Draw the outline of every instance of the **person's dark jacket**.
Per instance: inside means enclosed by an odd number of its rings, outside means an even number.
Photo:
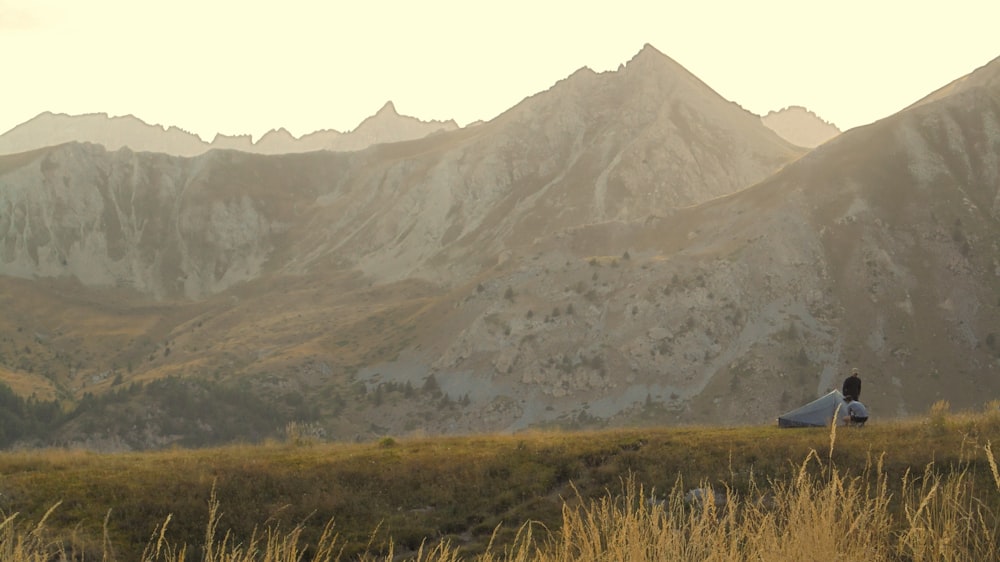
[[[860,397],[861,387],[861,380],[857,373],[854,373],[845,380],[844,379],[842,393],[845,398],[851,398],[857,401]]]

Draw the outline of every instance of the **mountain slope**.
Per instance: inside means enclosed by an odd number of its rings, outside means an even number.
[[[651,412],[679,421],[740,421],[762,423],[834,386],[852,366],[860,367],[867,383],[865,401],[882,416],[912,413],[941,398],[966,407],[1000,391],[993,372],[1000,367],[999,308],[1000,276],[997,242],[1000,237],[1000,126],[997,90],[978,89],[976,94],[961,93],[842,135],[753,188],[657,218],[583,226],[537,243],[533,252],[507,262],[458,305],[401,360],[362,372],[372,384],[415,382],[430,371],[451,396],[505,395],[509,399],[491,410],[509,426],[616,419],[629,424]]]
[[[998,68],[999,57],[969,74],[958,78],[911,105],[908,109],[958,95],[970,90],[983,89],[994,92],[1000,85],[1000,68]]]

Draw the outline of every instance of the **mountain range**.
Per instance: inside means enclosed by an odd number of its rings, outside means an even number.
[[[400,115],[392,102],[387,102],[377,113],[363,121],[353,131],[319,130],[297,138],[283,128],[270,131],[254,142],[250,135],[229,135],[217,134],[209,144],[196,135],[174,126],[167,127],[151,125],[132,115],[114,117],[104,114],[70,115],[46,112],[0,135],[0,154],[13,154],[70,142],[87,142],[101,145],[112,151],[126,147],[137,152],[156,152],[180,156],[196,156],[213,149],[229,149],[261,154],[282,154],[323,150],[338,151],[359,150],[375,144],[396,142],[419,138],[438,132],[457,129],[458,125],[453,121],[422,121],[416,118]]]
[[[333,439],[639,424],[764,423],[835,386],[853,366],[863,373],[863,399],[877,420],[921,411],[940,399],[960,407],[977,406],[998,392],[1000,279],[1000,63],[996,60],[886,119],[832,136],[814,148],[781,137],[760,118],[728,100],[649,44],[616,72],[580,70],[486,123],[345,151],[322,150],[275,154],[219,149],[187,156],[71,142],[0,156],[0,379],[36,406],[58,402],[32,432],[8,437],[19,444],[76,444],[109,450],[267,438],[291,426]]]
[[[229,149],[261,154],[282,154],[319,151],[357,151],[373,145],[418,139],[435,133],[457,129],[455,121],[423,121],[414,117],[400,115],[390,100],[375,114],[361,122],[353,131],[343,133],[333,130],[316,131],[297,138],[283,128],[270,131],[254,142],[250,135],[216,135],[209,144],[198,136],[174,126],[151,125],[132,115],[114,117],[104,114],[67,115],[45,112],[0,135],[0,154],[14,154],[70,142],[80,142],[97,144],[113,151],[126,147],[136,152],[156,152],[179,156],[196,156],[213,149]],[[763,123],[787,141],[802,147],[814,148],[840,133],[839,129],[805,108],[794,106],[769,113],[761,118]],[[476,126],[482,122],[477,122],[466,126]]]

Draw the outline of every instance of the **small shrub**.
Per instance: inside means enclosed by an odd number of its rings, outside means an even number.
[[[319,443],[322,439],[324,431],[318,424],[297,422],[293,422],[286,423],[285,430],[285,442],[290,445],[297,446],[310,446]]]
[[[931,405],[929,416],[929,422],[930,428],[933,434],[938,435],[943,434],[946,430],[947,420],[950,408],[950,403],[944,400],[940,400]]]
[[[1000,400],[989,400],[984,406],[983,415],[975,416],[974,420],[981,428],[982,432],[994,432],[1000,429]]]

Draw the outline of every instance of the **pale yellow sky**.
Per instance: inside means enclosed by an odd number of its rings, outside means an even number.
[[[149,123],[176,125],[209,140],[217,133],[259,135],[281,126],[298,136],[320,129],[351,130],[391,99],[400,113],[426,119],[454,119],[461,125],[492,118],[584,66],[600,71],[615,69],[649,43],[681,64],[722,95],[759,115],[791,105],[803,105],[844,130],[882,118],[1000,56],[1000,1],[954,0],[927,7],[911,0],[846,0],[818,3],[787,0],[612,1],[593,7],[582,1],[510,0],[497,4],[452,0],[393,1],[291,0],[260,2],[249,0],[173,0],[169,2],[126,0],[0,0],[0,134],[42,112],[132,114]]]

